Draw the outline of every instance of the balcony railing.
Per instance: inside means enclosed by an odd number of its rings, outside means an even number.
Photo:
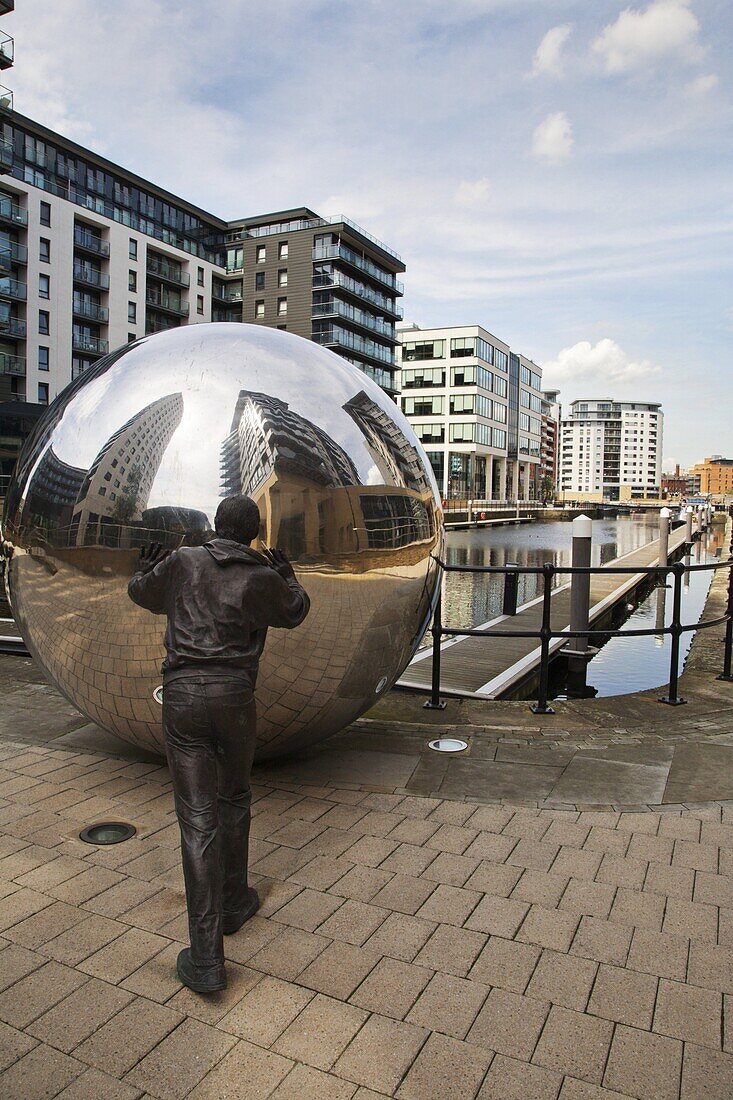
[[[75,263],[73,270],[74,281],[87,285],[96,287],[106,291],[109,288],[110,282],[108,275],[89,265]]]
[[[27,296],[27,285],[24,283],[10,277],[0,277],[0,297],[10,298],[16,300],[26,300]]]
[[[0,86],[0,108],[7,110],[13,110],[13,91],[4,86]]]
[[[12,141],[5,139],[0,139],[0,170],[6,169],[9,170],[13,166],[14,152],[14,147]]]
[[[168,330],[173,328],[180,327],[177,322],[173,322],[167,323],[158,319],[154,320],[149,317],[146,320],[146,334],[149,334]]]
[[[177,265],[149,256],[147,263],[147,272],[157,278],[175,285],[188,288],[190,284],[190,276],[181,270]]]
[[[26,246],[15,242],[0,241],[0,267],[6,270],[13,264],[19,264],[23,265],[27,264],[28,251]]]
[[[394,365],[394,359],[392,349],[379,344],[343,329],[338,326],[332,326],[320,332],[313,332],[312,337],[314,342],[325,345],[335,345],[347,348],[387,364]]]
[[[100,323],[106,324],[108,321],[109,312],[107,308],[103,307],[96,303],[81,301],[75,299],[73,302],[72,311],[73,315],[94,321]]]
[[[0,31],[0,69],[7,69],[13,65],[14,57],[14,40],[7,32]]]
[[[28,221],[28,216],[27,211],[23,209],[15,202],[5,195],[0,198],[0,222],[11,223],[9,224],[26,226]]]
[[[224,286],[218,286],[214,285],[212,292],[213,299],[220,302],[231,303],[241,303],[243,300],[243,290],[241,286],[231,288]]]
[[[102,355],[106,354],[109,346],[107,341],[97,337],[90,336],[77,332],[73,332],[72,337],[72,345],[74,350],[81,351],[89,354]]]
[[[350,248],[342,244],[336,245],[315,246],[312,251],[312,258],[317,261],[331,259],[343,260],[393,290],[398,294],[403,294],[404,290],[403,284],[392,274],[379,267],[367,258],[362,256]]]
[[[312,308],[312,316],[338,316],[360,326],[375,332],[385,338],[396,342],[394,327],[374,316],[337,299],[332,299],[328,302],[314,304]]]
[[[26,358],[6,353],[0,353],[0,372],[7,375],[24,376],[26,373]]]
[[[334,272],[330,274],[317,274],[313,276],[312,284],[314,289],[326,289],[332,287],[339,287],[351,294],[367,302],[371,305],[398,320],[402,319],[403,315],[402,309],[394,299],[387,298],[379,292],[364,284],[353,279],[341,272]]]
[[[146,302],[150,307],[172,313],[178,316],[188,316],[189,312],[189,304],[169,295],[160,293],[152,288],[148,288],[146,292]]]
[[[103,240],[99,235],[87,229],[75,225],[74,234],[74,243],[75,247],[94,253],[101,256],[108,256],[110,251],[109,244]]]

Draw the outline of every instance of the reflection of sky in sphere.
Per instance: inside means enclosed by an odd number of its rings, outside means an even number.
[[[53,447],[58,458],[72,466],[87,468],[117,430],[148,405],[166,395],[181,392],[184,404],[182,418],[163,456],[146,507],[184,506],[205,512],[211,519],[219,500],[221,446],[230,432],[239,390],[264,393],[286,402],[294,412],[324,430],[353,459],[363,484],[379,484],[383,480],[361,431],[342,406],[362,390],[394,420],[412,445],[421,449],[409,424],[389,396],[358,369],[335,354],[293,334],[257,326],[220,323],[184,326],[146,339],[130,347],[99,378],[92,377],[72,399],[54,433]]]

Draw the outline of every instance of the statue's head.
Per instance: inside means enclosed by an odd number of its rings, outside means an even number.
[[[216,512],[214,524],[216,532],[219,537],[249,545],[258,534],[260,523],[260,513],[257,504],[248,496],[238,494],[227,497],[221,501]]]

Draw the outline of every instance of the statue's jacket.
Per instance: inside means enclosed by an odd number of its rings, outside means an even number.
[[[261,554],[245,545],[228,539],[216,538],[202,546],[180,548],[158,563],[151,572],[135,572],[128,585],[129,596],[137,604],[154,613],[167,615],[165,638],[166,657],[161,667],[166,681],[191,672],[243,671],[254,681],[269,627],[294,628],[304,620],[310,608],[308,595],[295,577],[283,578]]]

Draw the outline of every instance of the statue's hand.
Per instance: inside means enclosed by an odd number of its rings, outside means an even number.
[[[137,572],[150,573],[162,561],[170,554],[170,550],[164,550],[161,544],[151,544],[148,546],[141,548],[136,569]]]
[[[289,580],[295,576],[293,568],[287,556],[283,550],[275,548],[266,548],[263,552],[267,558],[270,564],[285,580]]]

